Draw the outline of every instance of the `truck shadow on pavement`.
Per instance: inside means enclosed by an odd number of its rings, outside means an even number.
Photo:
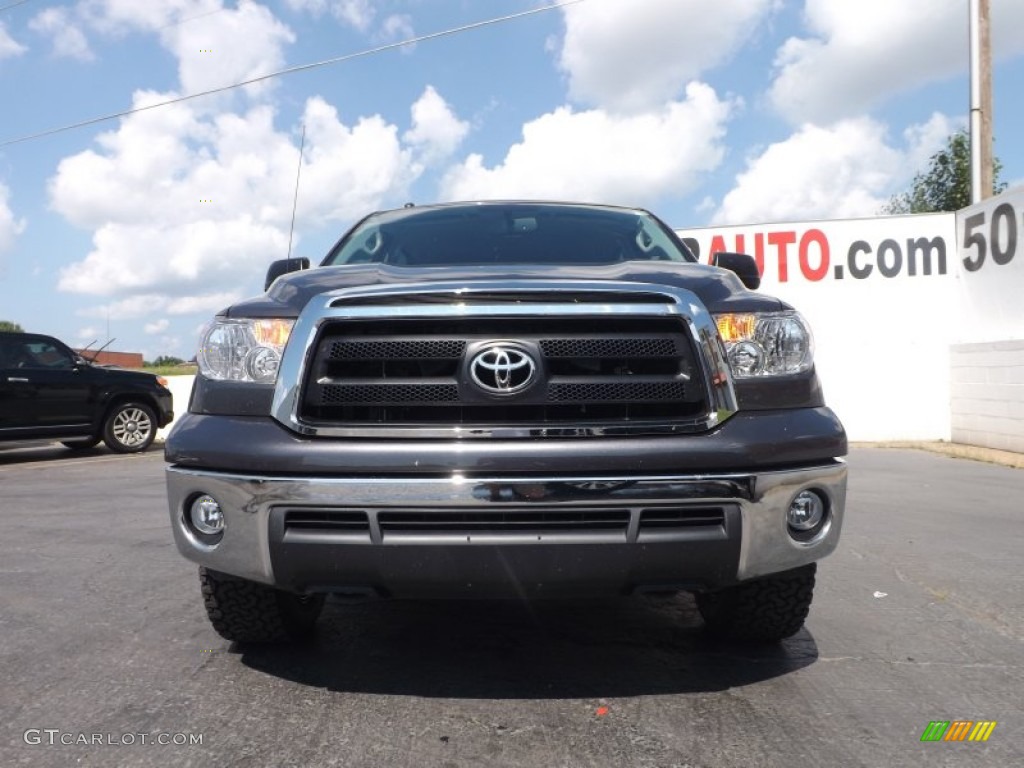
[[[780,645],[758,646],[727,643],[706,636],[691,595],[577,602],[555,601],[528,603],[490,602],[374,602],[348,605],[328,600],[315,638],[306,644],[289,646],[235,646],[246,666],[286,680],[333,691],[449,698],[524,699],[613,697],[721,691],[781,676],[810,665],[819,657],[816,643],[806,628]]]
[[[73,459],[78,457],[103,456],[117,456],[102,444],[88,449],[71,450],[58,443],[42,442],[20,442],[5,444],[0,444],[0,466],[49,462]]]
[[[128,459],[163,455],[163,443],[154,444],[143,451],[136,453],[118,453],[111,450],[102,443],[89,448],[70,449],[59,443],[38,441],[26,441],[0,444],[0,467],[7,466],[25,465],[64,462],[72,463],[76,460],[85,460],[105,457],[109,458]]]

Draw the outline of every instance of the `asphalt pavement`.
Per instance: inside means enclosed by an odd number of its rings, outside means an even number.
[[[162,455],[117,456],[98,449],[76,456],[59,447],[0,450],[0,766],[702,766],[726,768],[752,766],[1024,766],[1024,558],[1024,471],[910,450],[856,449],[849,459],[851,480],[845,528],[838,552],[820,564],[814,605],[804,631],[777,647],[760,649],[709,642],[690,596],[573,603],[329,603],[311,645],[279,648],[238,648],[218,637],[204,618],[195,569],[173,547],[164,498]],[[921,742],[930,721],[996,721],[988,742]]]

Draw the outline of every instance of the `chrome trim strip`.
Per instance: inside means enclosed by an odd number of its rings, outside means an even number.
[[[756,483],[755,504],[741,504],[743,533],[737,578],[744,580],[779,572],[817,561],[834,551],[838,543],[844,517],[847,483],[847,464],[838,458],[832,466],[758,474]],[[808,541],[798,541],[789,536],[786,514],[793,499],[802,491],[811,488],[818,489],[829,501],[829,516],[820,534]]]
[[[345,437],[407,437],[442,438],[524,437],[550,435],[551,425],[535,424],[495,427],[334,427],[320,427],[301,422],[297,416],[305,373],[315,352],[314,345],[321,326],[327,321],[345,319],[475,317],[529,317],[541,314],[574,317],[624,315],[635,317],[677,317],[684,320],[701,360],[705,387],[710,399],[710,411],[704,418],[667,425],[629,425],[585,424],[570,428],[555,426],[557,436],[573,436],[582,434],[625,435],[706,431],[725,421],[737,411],[737,401],[731,374],[713,317],[691,290],[645,283],[585,280],[478,281],[417,283],[363,286],[324,293],[307,303],[294,326],[280,365],[270,415],[288,429],[306,436]],[[530,294],[589,293],[664,295],[667,304],[591,303],[484,304],[458,303],[459,296],[496,292]],[[401,304],[402,297],[426,294],[452,296],[454,304]],[[346,306],[344,301],[372,297],[394,297],[395,305]]]
[[[188,559],[234,575],[269,584],[275,583],[270,557],[269,518],[273,507],[311,507],[429,509],[437,507],[500,511],[504,507],[537,505],[566,507],[648,508],[662,504],[735,504],[740,507],[742,528],[737,579],[743,580],[782,571],[819,560],[833,551],[839,540],[845,505],[847,467],[842,461],[825,465],[793,470],[669,476],[594,476],[466,478],[460,475],[426,478],[357,478],[281,477],[216,472],[169,466],[166,471],[170,517],[178,550]],[[830,501],[830,520],[820,536],[809,542],[798,542],[787,534],[786,512],[796,493],[811,487],[823,492]],[[197,546],[184,521],[187,502],[198,493],[211,493],[221,504],[227,523],[222,541],[214,546]],[[416,544],[436,544],[417,536]],[[369,545],[383,545],[378,534]]]
[[[44,425],[29,425],[9,427],[0,427],[0,432],[11,432],[20,430],[33,432],[34,434],[43,431],[48,431],[57,434],[64,434],[59,430],[78,430],[91,427],[91,422],[83,422],[76,424]],[[79,434],[78,437],[89,437],[89,435],[83,435]]]

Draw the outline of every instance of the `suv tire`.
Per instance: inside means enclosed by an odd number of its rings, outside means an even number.
[[[143,451],[151,445],[156,435],[157,430],[155,413],[149,405],[141,402],[123,402],[112,406],[104,421],[103,432],[103,440],[112,451],[119,453],[131,453]]]
[[[763,643],[777,642],[793,635],[800,630],[808,614],[812,599],[815,580],[816,562],[806,566],[713,592],[696,594],[696,602],[708,630],[715,635],[741,641]]]
[[[216,631],[225,639],[236,642],[269,643],[302,639],[312,634],[324,603],[325,596],[321,594],[297,595],[254,582],[200,567],[199,572],[201,589],[208,618]]]

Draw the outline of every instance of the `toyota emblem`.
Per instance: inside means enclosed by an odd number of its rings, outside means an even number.
[[[521,349],[501,343],[492,343],[480,350],[472,359],[469,365],[470,376],[478,387],[489,394],[508,395],[522,391],[532,384],[537,372],[537,364],[531,355]]]

